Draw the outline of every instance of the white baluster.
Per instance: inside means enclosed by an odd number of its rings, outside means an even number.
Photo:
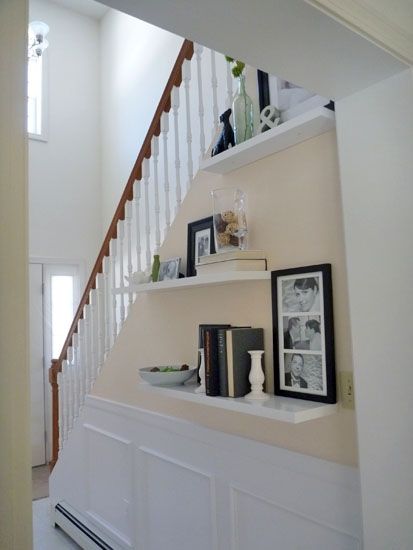
[[[98,293],[97,289],[92,289],[90,293],[90,328],[91,350],[91,388],[93,388],[97,375],[98,358],[99,354],[98,331]]]
[[[128,310],[127,315],[129,315],[130,311],[133,301],[133,294],[130,285],[133,271],[132,258],[132,231],[131,227],[132,223],[132,205],[131,201],[127,201],[125,205],[125,218],[126,230],[127,252],[127,263],[128,281],[129,281],[128,288]],[[123,282],[123,287],[125,286]]]
[[[146,270],[150,270],[151,266],[151,259],[150,236],[150,217],[149,194],[149,188],[150,166],[149,159],[145,158],[142,164],[142,173],[144,185],[145,195],[145,225],[146,247]]]
[[[69,433],[73,428],[74,418],[75,414],[74,409],[74,375],[75,369],[73,364],[74,356],[73,351],[73,347],[69,346],[67,350],[67,357],[69,369],[69,423],[68,427]]]
[[[59,451],[61,451],[63,447],[63,434],[64,430],[63,409],[63,400],[64,400],[62,383],[63,385],[63,377],[62,372],[57,372],[58,395],[58,404],[59,426],[59,438],[58,443],[59,447]]]
[[[192,147],[191,117],[190,110],[190,97],[189,86],[191,78],[191,64],[190,60],[185,60],[183,66],[183,78],[185,91],[186,111],[187,135],[187,165],[188,171],[187,192],[192,185],[193,179],[193,170]]]
[[[215,55],[216,55],[214,50],[210,50],[211,56],[211,83],[213,95],[213,121],[214,127],[212,133],[213,138],[218,131],[219,123],[219,113],[217,92],[218,84],[217,76],[216,71],[216,62]]]
[[[117,226],[117,231],[119,247],[119,275],[120,281],[119,288],[123,291],[125,285],[124,282],[124,221],[119,219]],[[120,313],[119,332],[123,325],[125,318],[125,296],[123,292],[121,292],[120,297]]]
[[[80,379],[80,363],[79,359],[80,355],[79,350],[79,338],[77,333],[74,333],[72,337],[73,355],[73,363],[74,371],[73,384],[74,406],[74,418],[77,418],[79,416],[80,402],[81,384]]]
[[[160,214],[159,191],[158,168],[159,144],[159,138],[155,135],[152,140],[152,154],[153,158],[154,178],[154,195],[155,227],[155,254],[158,254],[161,243],[160,224]]]
[[[172,90],[171,96],[171,100],[174,119],[174,127],[175,149],[175,162],[176,194],[176,198],[175,215],[178,211],[181,203],[181,195],[180,172],[180,160],[179,137],[179,121],[178,117],[179,103],[179,87],[174,86]]]
[[[163,139],[164,166],[164,180],[165,202],[165,222],[164,239],[168,232],[170,225],[170,200],[169,193],[170,189],[169,185],[168,162],[168,146],[167,139],[168,141],[169,123],[169,113],[164,112],[161,117],[161,131]]]
[[[117,243],[116,239],[111,239],[109,248],[110,248],[109,260],[110,262],[110,275],[109,294],[112,298],[112,346],[116,340],[118,331],[117,330],[117,306],[116,295],[114,291],[116,288],[116,263],[117,247]]]
[[[97,300],[98,314],[98,372],[99,373],[102,367],[104,362],[105,352],[105,329],[106,325],[105,302],[105,294],[104,273],[98,273],[97,278],[97,292],[98,296]]]
[[[140,210],[141,188],[141,181],[134,181],[134,194],[135,216],[136,245],[137,265],[137,271],[142,271],[141,255],[142,251],[141,244],[140,217]]]
[[[110,349],[111,329],[111,317],[110,312],[111,302],[110,279],[110,260],[108,256],[104,256],[102,265],[103,267],[103,275],[104,287],[103,291],[104,297],[105,331],[105,336],[104,340],[105,348],[105,358],[109,353]]]
[[[226,70],[227,90],[226,105],[227,109],[232,107],[233,95],[233,79],[230,64],[226,62]]]
[[[198,99],[200,127],[200,160],[204,159],[205,153],[205,143],[204,120],[203,90],[202,87],[202,54],[204,47],[198,44],[195,44],[194,49],[197,65],[198,94]]]
[[[81,318],[78,322],[79,353],[78,355],[79,373],[79,380],[80,384],[79,393],[79,403],[80,409],[83,407],[85,399],[86,389],[86,354],[84,336],[84,320]]]
[[[68,361],[63,359],[62,364],[62,373],[61,381],[62,379],[63,400],[62,409],[63,419],[63,423],[62,444],[67,439],[68,435],[69,413],[69,405],[68,407],[69,399],[69,380]]]
[[[91,344],[90,316],[90,305],[86,304],[83,310],[84,334],[84,348],[85,350],[84,355],[85,359],[84,363],[85,381],[85,394],[89,394],[91,386]]]

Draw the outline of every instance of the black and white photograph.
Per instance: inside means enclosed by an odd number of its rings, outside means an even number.
[[[186,277],[196,276],[196,265],[202,256],[213,254],[215,253],[215,248],[213,222],[213,217],[212,216],[189,223],[188,226],[187,249],[187,266]]]
[[[315,316],[284,316],[283,319],[284,349],[300,350],[300,349],[316,351],[322,351],[321,324],[321,317],[317,315]]]
[[[305,390],[310,390],[321,391],[323,387],[322,362],[322,355],[295,353],[288,353],[284,355],[285,372],[284,370],[284,383],[285,387],[300,391]]]
[[[173,280],[179,278],[179,269],[181,257],[177,257],[161,262],[159,270],[158,281]]]
[[[199,258],[206,255],[210,255],[211,237],[211,228],[198,231],[195,235],[195,264],[199,263]]]
[[[336,403],[336,396],[332,296],[331,264],[320,265],[272,271],[272,294],[275,394],[280,395],[329,403]]]
[[[287,279],[282,281],[282,303],[284,312],[320,312],[320,289],[320,279],[318,276],[310,277],[297,277]]]

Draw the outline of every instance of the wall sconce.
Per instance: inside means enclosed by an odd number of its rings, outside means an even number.
[[[34,21],[29,24],[29,40],[28,53],[29,57],[41,57],[45,49],[48,47],[49,43],[46,38],[49,31],[49,27],[46,23],[39,21]]]

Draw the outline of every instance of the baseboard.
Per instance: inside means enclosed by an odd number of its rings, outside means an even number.
[[[54,523],[58,525],[63,531],[85,550],[95,550],[99,549],[104,550],[116,550],[116,547],[109,544],[99,535],[97,534],[95,529],[92,530],[76,511],[71,507],[65,503],[60,503],[53,509]]]

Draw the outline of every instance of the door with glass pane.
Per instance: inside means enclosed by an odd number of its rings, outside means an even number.
[[[32,466],[44,464],[51,458],[51,389],[48,380],[48,372],[52,358],[58,358],[74,316],[79,300],[79,267],[76,263],[71,265],[30,263],[30,336],[31,398]]]

